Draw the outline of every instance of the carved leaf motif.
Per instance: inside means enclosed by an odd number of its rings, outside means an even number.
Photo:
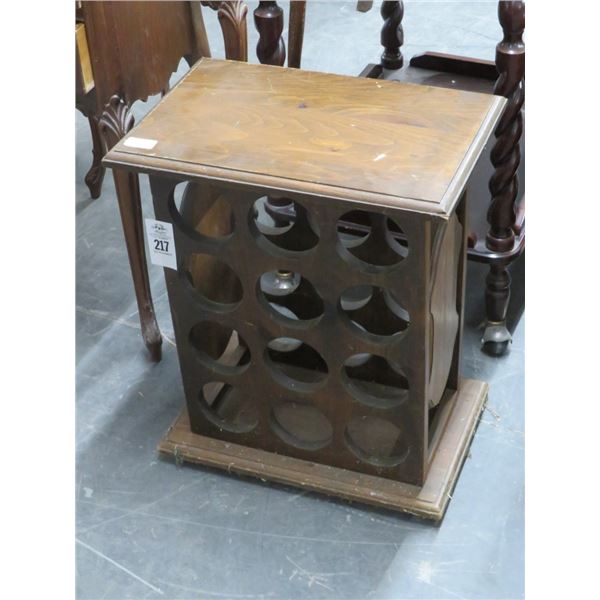
[[[235,1],[231,2],[220,2],[215,4],[220,4],[218,11],[219,19],[228,19],[234,28],[239,29],[247,14],[248,8],[244,2],[240,1]]]
[[[130,111],[127,103],[118,95],[113,95],[105,106],[99,122],[100,129],[106,142],[108,150],[113,147],[127,132],[131,130],[134,124],[134,118]]]

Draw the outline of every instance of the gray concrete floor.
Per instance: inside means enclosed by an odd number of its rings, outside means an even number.
[[[91,141],[86,119],[76,113],[77,310],[77,598],[83,599],[200,598],[387,598],[522,598],[524,591],[524,320],[517,321],[510,355],[497,360],[484,356],[479,349],[483,311],[482,283],[486,268],[470,263],[463,374],[490,382],[490,398],[442,526],[436,527],[417,520],[276,485],[243,479],[206,468],[178,467],[157,457],[154,447],[184,404],[162,269],[150,267],[151,282],[163,337],[163,361],[156,365],[149,362],[140,337],[138,319],[112,179],[108,172],[101,199],[91,201],[83,180],[91,159]],[[430,49],[491,59],[500,34],[494,2],[453,3],[406,2],[404,56]],[[378,58],[380,19],[377,8],[366,14],[354,12],[354,2],[311,2],[308,8],[303,66],[308,69],[353,74]],[[216,58],[224,55],[215,15],[206,10],[206,22]],[[145,213],[153,215],[146,177],[141,178]],[[135,106],[138,120],[158,100]],[[251,56],[257,38],[249,21]],[[514,274],[517,291],[521,287],[522,268]],[[173,81],[186,71],[183,62]]]

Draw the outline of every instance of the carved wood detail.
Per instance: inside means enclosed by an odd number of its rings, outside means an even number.
[[[134,124],[134,118],[130,111],[127,103],[118,95],[113,95],[105,107],[99,122],[101,131],[107,145],[108,150],[118,142],[127,132],[131,130]]]
[[[223,35],[225,48],[225,55],[227,59],[232,60],[247,61],[247,25],[246,20],[248,8],[245,2],[237,0],[233,1],[203,1],[200,3],[216,11]]]
[[[382,3],[380,11],[381,16],[384,20],[384,24],[381,31],[381,43],[384,47],[384,51],[381,57],[381,63],[382,67],[390,69],[400,69],[403,65],[403,57],[400,48],[403,44],[404,40],[403,29],[401,24],[404,12],[403,1],[386,1]]]
[[[137,173],[121,169],[113,169],[113,174],[130,265],[138,307],[143,339],[153,361],[160,361],[162,339],[156,318],[151,295],[145,252],[139,181]],[[99,122],[99,129],[107,149],[111,148],[134,126],[134,118],[127,103],[118,95],[113,95],[105,106]]]
[[[517,171],[520,161],[520,149],[519,142],[523,132],[523,115],[522,110],[524,103],[525,48],[522,37],[525,25],[525,3],[521,1],[500,1],[497,9],[504,36],[496,50],[496,63],[499,74],[494,90],[495,94],[505,96],[508,101],[503,115],[495,130],[496,142],[491,153],[491,161],[495,169],[489,184],[492,199],[488,214],[490,229],[486,237],[486,244],[489,249],[499,252],[511,251],[514,243],[515,203],[518,192],[518,180]]]

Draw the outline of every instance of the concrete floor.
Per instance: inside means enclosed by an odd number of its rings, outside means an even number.
[[[151,266],[150,275],[159,321],[164,338],[162,363],[150,364],[143,346],[112,179],[108,172],[100,200],[91,200],[83,180],[91,159],[91,140],[86,120],[77,112],[76,164],[77,262],[77,595],[79,599],[313,598],[357,599],[362,598],[522,598],[524,593],[524,319],[517,322],[510,355],[492,360],[479,351],[483,311],[482,282],[486,268],[470,263],[463,368],[464,376],[487,380],[491,387],[489,400],[444,521],[439,528],[417,520],[276,485],[243,479],[206,468],[178,467],[157,457],[154,447],[184,404],[162,269]],[[465,3],[406,2],[404,55],[409,56],[429,49],[492,59],[499,34],[495,2]],[[366,14],[354,12],[354,2],[312,2],[308,5],[303,66],[308,69],[353,74],[378,58],[380,19],[377,8]],[[223,47],[214,13],[205,11],[214,56],[223,57]],[[153,215],[146,177],[141,178],[145,215]],[[158,100],[135,106],[137,120]],[[256,36],[250,19],[250,53],[254,63]],[[517,295],[522,286],[522,264],[514,273]],[[173,81],[186,71],[183,62]]]

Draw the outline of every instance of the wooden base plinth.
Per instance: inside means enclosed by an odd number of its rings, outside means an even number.
[[[463,379],[459,390],[448,400],[450,412],[432,457],[427,477],[423,488],[374,476],[367,475],[225,442],[200,435],[191,432],[187,412],[185,408],[158,445],[158,452],[173,456],[178,460],[218,467],[238,474],[255,476],[260,478],[316,491],[354,501],[362,502],[438,521],[442,519],[477,425],[480,413],[487,397],[488,385],[479,381]]]

